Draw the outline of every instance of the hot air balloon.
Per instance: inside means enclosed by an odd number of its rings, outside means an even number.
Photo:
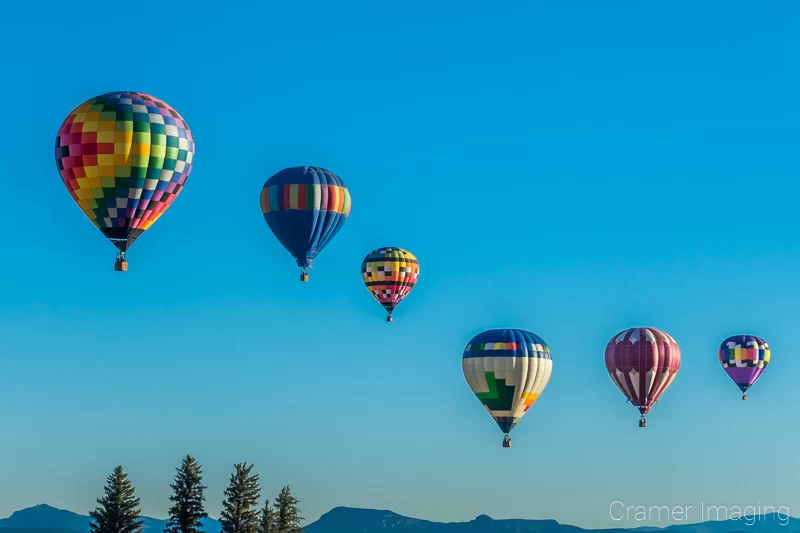
[[[350,213],[351,205],[350,193],[341,178],[329,171],[318,167],[302,166],[284,169],[269,178],[263,187],[260,196],[261,209],[265,220],[282,245],[292,254],[301,270],[301,281],[308,281],[307,269],[312,267],[312,262],[341,229]]]
[[[669,334],[652,327],[638,327],[625,330],[614,336],[609,342],[605,351],[606,368],[612,380],[620,390],[639,411],[641,415],[638,427],[646,427],[646,416],[654,404],[674,380],[680,367],[680,349],[677,343]]]
[[[395,247],[388,247],[374,250],[368,254],[362,262],[361,271],[362,279],[368,289],[373,296],[387,311],[387,322],[392,322],[392,312],[407,296],[414,287],[418,279],[419,273],[419,264],[415,256],[406,250]]]
[[[164,212],[180,193],[191,172],[195,146],[191,131],[181,115],[166,103],[152,96],[137,92],[118,91],[107,93],[85,101],[69,114],[59,129],[55,145],[56,164],[63,181],[74,200],[90,220],[119,249],[115,265],[115,271],[127,271],[126,251]]]
[[[719,360],[728,375],[739,388],[743,394],[742,399],[747,400],[746,391],[756,382],[767,366],[770,360],[770,348],[767,342],[761,338],[751,335],[743,334],[729,337],[722,342],[718,351]]]
[[[462,367],[467,383],[489,413],[494,419],[504,434],[503,447],[511,447],[510,432],[533,404],[546,387],[552,372],[552,363],[550,350],[543,339],[529,331],[518,329],[491,329],[483,332],[474,337],[465,348],[462,359]]]

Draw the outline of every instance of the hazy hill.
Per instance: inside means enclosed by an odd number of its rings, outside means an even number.
[[[0,527],[6,528],[31,529],[46,529],[51,530],[63,529],[75,531],[83,533],[89,530],[89,524],[90,518],[65,510],[57,509],[48,505],[42,504],[32,507],[14,512],[11,516],[5,519],[0,519]]]
[[[406,517],[390,511],[336,507],[306,527],[307,533],[514,533],[641,533],[650,532],[673,533],[800,533],[800,520],[792,519],[784,526],[777,515],[762,515],[751,527],[743,520],[732,520],[675,525],[664,528],[649,528],[589,530],[569,525],[561,524],[554,520],[492,519],[484,514],[469,522],[442,523]],[[0,533],[88,533],[90,517],[42,504],[13,513],[9,518],[0,519]],[[144,533],[163,533],[166,520],[144,517]],[[220,523],[216,520],[207,518],[204,522],[205,533],[220,533]]]
[[[421,533],[480,533],[487,532],[530,533],[578,533],[583,530],[574,526],[562,525],[554,520],[494,520],[484,514],[469,522],[441,523],[406,517],[389,511],[370,510],[338,507],[325,514],[317,521],[307,527],[307,533],[376,533],[390,530],[394,533],[410,532]],[[629,532],[624,530],[608,530],[608,533]]]
[[[662,530],[666,533],[675,533],[679,532],[686,533],[800,533],[800,521],[796,518],[790,518],[786,522],[786,516],[781,517],[774,513],[761,515],[754,522],[751,516],[746,523],[745,519],[738,520],[710,521],[693,524],[668,526]],[[749,527],[748,522],[753,522]]]
[[[57,509],[44,503],[37,506],[14,512],[9,518],[0,519],[0,533],[12,533],[9,528],[13,528],[16,533],[20,533],[19,530],[25,530],[21,533],[89,533],[90,517],[65,510]],[[167,521],[150,517],[141,517],[144,522],[143,533],[162,533]],[[203,521],[205,533],[220,533],[220,525],[218,521],[210,518]],[[34,532],[33,529],[43,530]]]
[[[554,520],[533,520],[511,519],[495,520],[483,514],[470,522],[440,523],[406,517],[390,511],[370,510],[338,507],[325,514],[316,522],[307,526],[307,533],[409,533],[584,533],[588,532],[609,533],[633,533],[633,529],[613,529],[589,530],[569,525],[561,524]],[[647,531],[666,533],[800,533],[800,521],[793,519],[783,526],[777,515],[764,515],[750,527],[742,520],[729,520],[670,526],[666,528],[637,528],[639,532]]]
[[[47,528],[24,528],[6,527],[2,527],[2,533],[77,533],[77,531],[69,529]]]

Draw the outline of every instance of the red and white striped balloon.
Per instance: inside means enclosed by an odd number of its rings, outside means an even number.
[[[676,341],[667,333],[653,327],[637,327],[622,331],[613,337],[607,345],[605,352],[606,367],[612,380],[633,405],[638,409],[642,416],[640,426],[645,427],[645,418],[654,404],[674,380],[680,367],[680,349]]]

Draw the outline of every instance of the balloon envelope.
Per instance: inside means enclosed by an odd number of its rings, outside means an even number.
[[[260,199],[261,209],[265,220],[276,237],[295,259],[298,265],[303,268],[311,267],[313,261],[342,228],[350,212],[351,206],[350,193],[342,180],[332,172],[319,167],[303,166],[287,168],[270,177],[262,188]]]
[[[518,329],[491,329],[483,332],[474,337],[465,347],[462,359],[462,368],[468,385],[504,433],[509,433],[543,392],[551,376],[552,364],[550,349],[542,338],[529,331]]]
[[[368,254],[362,262],[361,271],[362,279],[368,289],[373,296],[386,310],[390,317],[393,311],[409,294],[418,280],[419,272],[419,264],[417,258],[406,250],[395,247],[388,247],[374,250]]]
[[[764,371],[770,360],[770,347],[764,339],[751,335],[744,334],[729,337],[722,342],[718,351],[718,357],[722,366],[731,379],[739,388],[744,393],[751,387]]]
[[[64,183],[74,200],[92,222],[120,251],[125,252],[166,210],[181,192],[191,172],[195,146],[191,131],[181,115],[166,103],[152,96],[137,92],[120,91],[107,93],[88,100],[77,107],[67,116],[58,131],[55,149],[57,167]]]
[[[607,370],[613,382],[643,416],[649,412],[652,406],[673,382],[680,367],[681,355],[677,342],[667,333],[652,327],[638,327],[621,331],[610,340],[605,351],[605,359]]]

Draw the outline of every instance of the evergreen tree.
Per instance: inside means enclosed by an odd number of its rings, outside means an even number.
[[[209,517],[204,508],[204,491],[207,487],[202,484],[202,468],[192,455],[186,455],[177,471],[174,483],[170,485],[173,490],[170,500],[173,504],[169,511],[169,519],[165,529],[165,533],[202,533],[201,519]]]
[[[259,525],[259,514],[257,508],[260,496],[259,475],[250,475],[254,465],[247,466],[246,462],[235,465],[235,472],[231,475],[229,485],[224,492],[225,498],[220,518],[223,533],[257,533]]]
[[[268,497],[262,510],[261,518],[258,530],[258,533],[276,533],[276,526],[277,514],[275,508],[270,501]]]
[[[299,525],[302,519],[298,506],[298,501],[295,497],[291,495],[289,487],[285,486],[281,491],[275,502],[276,515],[276,522],[275,533],[303,533],[304,529]]]
[[[141,520],[140,499],[135,496],[135,490],[121,466],[117,466],[111,475],[107,477],[104,497],[97,499],[98,507],[89,513],[92,520],[90,527],[91,533],[141,533],[143,521]]]

